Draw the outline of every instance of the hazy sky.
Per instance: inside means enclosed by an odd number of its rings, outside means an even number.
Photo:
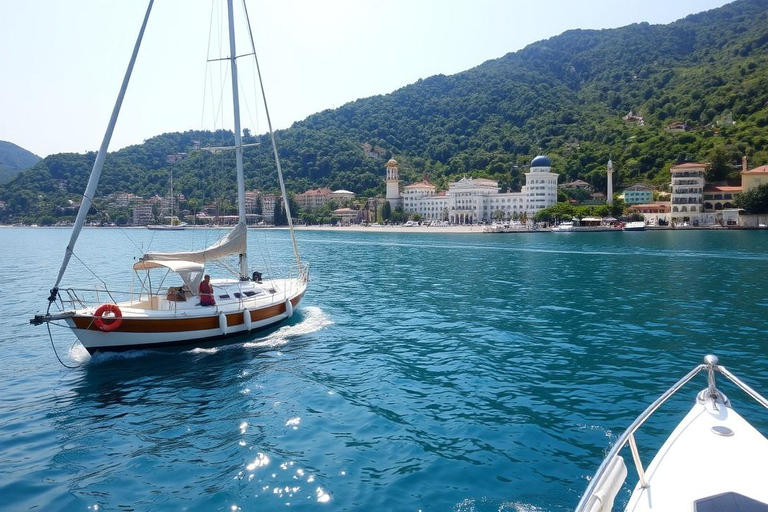
[[[283,129],[311,114],[372,95],[385,94],[432,75],[457,73],[567,30],[614,28],[638,22],[668,23],[690,14],[725,5],[727,0],[421,0],[283,0],[277,1],[247,0],[274,127]],[[61,152],[98,150],[147,5],[142,0],[0,0],[0,140],[10,141],[42,157]],[[205,118],[203,105],[218,105],[204,78],[214,71],[206,71],[206,55],[219,56],[217,44],[215,52],[208,51],[212,6],[208,0],[157,0],[110,149],[115,150],[165,132],[215,127]],[[262,116],[244,114],[243,125],[258,134],[267,131]],[[240,84],[253,84],[254,74],[251,68],[240,74]],[[239,41],[238,54],[247,53],[247,47]]]

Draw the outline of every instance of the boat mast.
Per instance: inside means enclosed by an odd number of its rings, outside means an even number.
[[[91,208],[92,202],[101,174],[111,138],[121,107],[138,53],[153,4],[154,0],[150,0],[145,15],[129,64],[127,69],[105,134],[91,172],[89,180],[75,222],[69,243],[65,251],[64,259],[55,284],[49,297],[49,302],[55,301],[59,286],[67,267],[88,212]]]
[[[243,168],[243,153],[241,133],[237,66],[236,61],[237,57],[235,43],[235,39],[233,9],[233,0],[227,0],[228,12],[231,69],[234,117],[234,128],[236,161],[238,196],[238,200],[239,222],[246,226],[245,205],[245,192]],[[247,243],[243,253],[239,255],[240,273],[240,279],[246,279],[248,271],[247,252]]]

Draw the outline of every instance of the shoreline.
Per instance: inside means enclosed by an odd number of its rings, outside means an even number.
[[[375,226],[352,225],[348,226],[293,226],[296,231],[328,231],[337,232],[341,231],[360,232],[395,233],[432,233],[455,234],[462,233],[477,234],[482,233],[485,226],[479,225],[470,226],[466,225],[448,226],[437,226],[433,227],[427,226]]]
[[[551,228],[544,228],[533,231],[512,231],[500,233],[488,233],[483,230],[488,226],[482,225],[428,226],[405,226],[401,225],[387,226],[368,226],[360,225],[338,226],[301,226],[294,226],[295,231],[339,232],[390,233],[449,234],[516,234],[547,233],[551,232]],[[647,226],[646,231],[762,231],[767,228],[739,226],[706,226],[702,227],[690,226]],[[19,226],[0,224],[0,229],[7,228],[18,228],[71,229],[71,226]],[[184,230],[178,231],[211,230],[222,230],[231,228],[231,226],[200,226],[189,226]],[[147,230],[146,226],[84,226],[84,228],[98,228]],[[614,228],[588,229],[577,229],[572,232],[622,232],[622,230]],[[265,229],[288,230],[286,226],[277,227],[273,226],[249,226],[249,229]]]

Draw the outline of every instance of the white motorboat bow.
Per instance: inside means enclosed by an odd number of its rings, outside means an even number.
[[[234,146],[215,150],[233,150],[235,154],[239,219],[234,228],[214,244],[203,250],[184,252],[153,252],[143,254],[132,267],[139,277],[140,289],[124,294],[102,284],[89,289],[59,288],[96,190],[109,144],[152,7],[150,2],[111,118],[91,173],[56,282],[50,292],[47,313],[37,315],[29,321],[35,325],[64,321],[89,353],[198,343],[202,341],[216,340],[262,328],[291,317],[305,293],[308,281],[308,269],[300,260],[284,183],[268,110],[264,104],[284,207],[287,215],[291,241],[295,258],[295,267],[277,276],[263,278],[260,272],[251,272],[248,267],[243,162],[243,147],[240,122],[237,70],[232,0],[227,0],[230,56],[217,60],[229,61],[234,112]],[[228,257],[237,258],[237,263],[231,264],[232,277],[211,279],[212,290],[201,291],[200,283],[208,265]],[[203,306],[200,295],[213,296],[216,305]],[[149,278],[153,272],[162,274],[158,280]],[[50,313],[54,303],[59,307],[59,313]],[[251,48],[252,54],[255,61],[255,48]],[[166,286],[168,282],[178,286]]]
[[[749,423],[732,409],[728,398],[716,387],[715,372],[722,374],[767,409],[768,401],[719,364],[716,356],[707,355],[704,363],[695,368],[646,409],[617,441],[594,476],[576,509],[577,512],[605,512],[613,509],[614,500],[624,483],[628,471],[619,452],[628,445],[637,471],[638,481],[624,510],[633,512],[663,511],[722,512],[768,512],[768,440]],[[642,464],[634,433],[665,401],[702,370],[708,371],[708,387],[699,393],[691,410],[678,425],[646,468]]]

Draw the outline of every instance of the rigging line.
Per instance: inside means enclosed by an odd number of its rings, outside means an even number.
[[[238,75],[238,86],[242,93],[241,98],[245,104],[247,113],[252,127],[254,125],[253,120],[253,116],[248,99],[249,95],[245,94],[245,89],[242,85],[242,78]],[[246,146],[245,144],[241,144],[242,148]]]
[[[204,125],[205,111],[205,105],[207,93],[208,85],[207,77],[209,73],[211,67],[206,58],[206,67],[204,75],[203,94],[202,98],[200,130],[201,132]],[[211,5],[211,12],[210,16],[208,37],[207,48],[207,52],[210,53],[211,42],[213,29],[213,23],[214,3],[212,0]]]
[[[134,240],[130,237],[125,229],[121,227],[119,227],[119,229],[125,236],[136,248],[141,254],[144,254],[142,250]]]
[[[233,276],[239,276],[240,274],[239,270],[235,270],[233,266],[229,265],[225,260],[216,260],[215,263],[223,268],[227,271]]]
[[[225,94],[225,84],[229,76],[229,68],[227,67],[221,75],[221,78],[219,86],[220,92],[218,100],[218,105],[214,106],[212,114],[213,114],[214,134],[216,130],[216,123],[219,122],[221,123],[221,129],[224,130],[225,121],[224,120],[224,110],[223,106]]]
[[[85,267],[96,279],[102,283],[105,288],[105,292],[109,294],[108,287],[105,281],[98,276],[95,272],[88,267],[88,265],[73,252],[70,254]]]
[[[261,249],[260,253],[264,262],[265,268],[265,273],[273,280],[277,277],[273,271],[273,266],[271,258],[271,253],[268,247],[266,233],[262,233],[262,237],[263,239],[261,244],[259,244]]]
[[[266,276],[268,278],[272,277],[271,275],[271,271],[268,264],[266,259],[265,254],[267,250],[265,245],[262,240],[257,240],[259,249],[258,253],[261,258],[262,264],[262,277]],[[258,236],[264,238],[264,234],[259,232]]]
[[[46,324],[49,337],[53,351],[56,357],[60,364],[66,368],[71,369],[76,369],[82,365],[82,362],[80,365],[72,366],[65,364],[59,356],[52,338],[52,334],[51,332],[50,325],[47,321]]]
[[[256,111],[255,118],[255,122],[251,118],[251,125],[254,126],[254,133],[258,134],[260,131],[260,127],[258,111],[259,106],[256,100],[254,110]],[[258,90],[257,85],[257,77],[254,69],[252,67],[251,74],[253,83],[252,87],[255,95],[257,90]]]
[[[249,17],[245,0],[242,1],[252,50],[261,89],[266,118],[268,126],[277,168],[279,181],[285,209],[287,216],[291,241],[298,268],[301,269],[300,257],[293,227],[292,217],[285,187],[274,131],[272,125],[267,103],[264,85],[261,75],[259,62],[256,53],[255,45]]]

